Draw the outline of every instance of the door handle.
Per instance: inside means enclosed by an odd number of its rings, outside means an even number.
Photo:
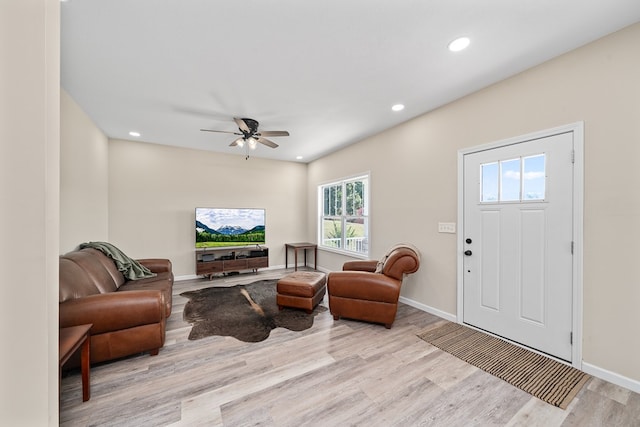
[[[465,256],[470,256],[472,255],[472,251],[470,250],[466,250],[464,253]]]

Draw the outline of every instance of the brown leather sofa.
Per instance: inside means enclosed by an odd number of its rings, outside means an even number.
[[[381,266],[378,261],[351,261],[343,264],[343,271],[329,273],[327,283],[330,311],[336,321],[342,317],[384,324],[386,328],[391,328],[396,316],[401,287],[404,275],[416,272],[420,265],[420,258],[416,251],[408,247],[395,247],[385,258]]]
[[[109,257],[97,249],[87,248],[61,255],[59,259],[59,316],[60,328],[83,324],[93,324],[91,331],[91,364],[149,351],[154,356],[164,344],[166,321],[171,312],[173,278],[172,265],[169,259],[142,259],[137,261],[154,272],[157,276],[138,280],[127,280]],[[77,366],[80,358],[70,360],[69,366]]]

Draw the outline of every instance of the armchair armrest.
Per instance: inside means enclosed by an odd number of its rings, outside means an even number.
[[[162,322],[165,315],[165,307],[163,293],[158,290],[137,290],[132,291],[98,294],[67,301],[60,304],[59,311],[59,327],[65,327],[93,323],[92,333],[97,334],[125,329],[137,326]]]
[[[393,277],[399,280],[403,279],[404,275],[414,273],[419,269],[420,261],[418,254],[412,249],[404,247],[400,247],[393,250],[389,255],[384,264],[383,270],[382,274]]]
[[[146,259],[136,259],[139,263],[148,268],[155,273],[168,272],[172,272],[172,264],[169,259],[153,258]]]
[[[374,260],[361,260],[359,261],[348,261],[343,264],[343,271],[354,271],[375,272],[377,265],[378,261]]]

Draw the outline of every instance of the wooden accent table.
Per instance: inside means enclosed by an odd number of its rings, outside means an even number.
[[[64,328],[59,329],[59,380],[61,376],[62,367],[75,352],[78,348],[82,347],[81,352],[81,371],[82,379],[83,401],[88,401],[90,398],[90,332],[92,324],[81,325]]]
[[[285,268],[288,268],[288,253],[290,248],[294,250],[294,256],[295,260],[294,263],[295,271],[297,271],[298,261],[297,263],[298,249],[304,249],[305,267],[307,266],[307,249],[314,249],[314,270],[317,270],[317,244],[305,242],[300,243],[285,243]]]

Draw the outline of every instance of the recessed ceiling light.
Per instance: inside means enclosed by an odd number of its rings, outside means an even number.
[[[406,107],[402,104],[396,104],[392,106],[391,109],[396,112],[401,111]]]
[[[135,131],[131,131],[130,133],[129,131],[129,135],[135,137],[140,137],[141,135],[140,133]]]
[[[448,48],[449,50],[453,52],[457,52],[463,50],[468,47],[470,43],[470,39],[467,37],[461,37],[456,39],[449,43]]]
[[[297,156],[296,157],[297,160],[302,160],[303,158],[303,156],[299,155]]]

